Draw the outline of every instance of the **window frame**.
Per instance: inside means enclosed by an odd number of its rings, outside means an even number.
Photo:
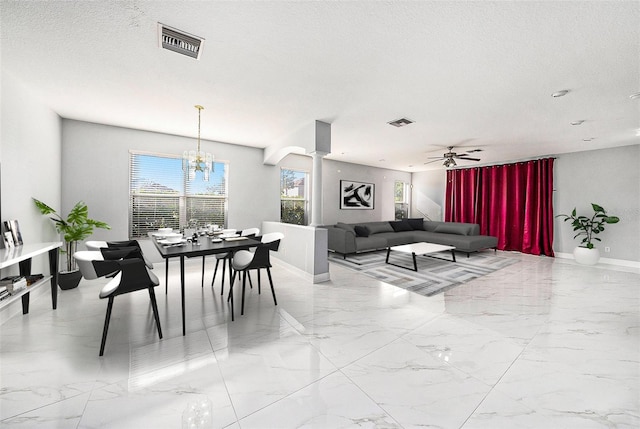
[[[182,157],[178,155],[154,152],[129,150],[129,190],[128,213],[128,234],[130,239],[139,238],[146,238],[146,233],[156,228],[157,222],[152,228],[133,225],[136,213],[134,208],[136,199],[147,198],[160,200],[166,198],[177,199],[177,221],[170,221],[171,225],[166,225],[180,230],[189,226],[190,220],[188,216],[189,207],[193,207],[193,202],[208,200],[222,200],[221,207],[221,212],[223,219],[222,226],[226,227],[228,220],[229,188],[229,161],[216,160],[213,165],[224,168],[223,183],[223,195],[204,194],[192,193],[189,189],[189,183],[194,183],[187,180],[187,173],[182,168]],[[176,171],[173,180],[176,185],[178,181],[181,188],[173,193],[162,193],[134,192],[133,182],[136,178],[136,159],[139,156],[163,158],[176,162]],[[195,180],[202,180],[198,176]],[[212,185],[217,184],[213,181]]]
[[[296,201],[294,202],[304,201],[303,227],[309,225],[309,212],[310,202],[309,197],[310,185],[309,181],[310,177],[309,171],[285,167],[281,167],[279,179],[280,185],[280,222],[289,224],[300,225],[300,224],[283,221],[282,210],[282,203],[285,201]],[[294,197],[285,197],[283,193],[283,171],[291,171],[295,173],[300,173],[304,174],[304,196],[302,199]]]
[[[394,180],[394,216],[395,220],[399,220],[407,218],[410,216],[410,194],[411,184],[406,182],[402,180]],[[396,193],[398,184],[402,184],[402,195],[401,199],[398,199]],[[399,210],[398,209],[400,205],[400,209],[406,217],[398,217]]]

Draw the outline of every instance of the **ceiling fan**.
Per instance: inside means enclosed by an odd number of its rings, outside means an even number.
[[[481,152],[483,149],[475,149],[468,151],[468,153],[457,153],[452,151],[454,147],[450,145],[448,148],[449,152],[445,153],[440,157],[429,157],[430,161],[425,162],[425,164],[428,164],[442,160],[444,161],[443,165],[448,168],[456,166],[457,164],[455,160],[480,161],[480,158],[475,158],[469,157],[469,153]]]

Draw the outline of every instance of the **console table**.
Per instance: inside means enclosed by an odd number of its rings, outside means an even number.
[[[52,307],[55,311],[57,307],[57,286],[58,264],[58,248],[62,246],[62,242],[45,242],[43,243],[25,244],[17,247],[0,249],[0,269],[2,269],[18,264],[20,275],[25,276],[31,274],[31,258],[48,252],[50,275],[36,282],[19,292],[1,301],[0,302],[0,310],[21,297],[23,314],[27,314],[29,310],[29,296],[31,291],[44,285],[49,279],[51,290]]]

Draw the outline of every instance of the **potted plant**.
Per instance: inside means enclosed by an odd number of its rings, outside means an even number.
[[[35,205],[43,215],[53,215],[49,218],[54,222],[57,231],[63,234],[65,245],[63,252],[66,253],[66,270],[62,270],[58,276],[58,285],[63,289],[71,289],[77,287],[82,277],[78,269],[73,256],[77,249],[77,242],[88,238],[93,232],[94,228],[110,229],[110,226],[104,222],[88,218],[88,207],[84,202],[80,201],[74,206],[65,219],[60,216],[55,210],[43,202],[33,198]]]
[[[587,265],[593,265],[597,263],[600,257],[598,249],[594,247],[593,241],[602,241],[596,235],[604,231],[606,224],[613,224],[618,223],[620,219],[616,216],[609,216],[604,208],[597,204],[591,203],[594,214],[590,217],[578,215],[575,207],[570,215],[563,214],[557,215],[566,221],[571,221],[574,232],[578,231],[574,238],[582,237],[581,244],[574,249],[574,258],[579,263]]]

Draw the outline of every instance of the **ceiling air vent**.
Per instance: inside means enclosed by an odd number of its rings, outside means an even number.
[[[204,43],[204,39],[164,25],[165,24],[158,23],[160,40],[160,47],[197,59],[199,59],[201,54],[202,48]]]
[[[402,127],[410,124],[414,122],[414,121],[411,120],[406,118],[401,118],[396,120],[388,122],[388,124],[389,124],[396,127]]]

